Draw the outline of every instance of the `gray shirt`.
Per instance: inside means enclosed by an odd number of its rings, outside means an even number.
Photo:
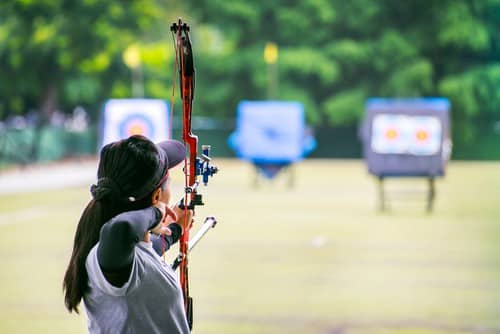
[[[98,244],[91,250],[86,260],[86,267],[88,274],[90,291],[84,295],[84,303],[87,314],[89,332],[102,334],[107,333],[190,333],[182,303],[182,293],[174,271],[169,266],[165,264],[153,249],[152,244],[141,241],[135,247],[131,273],[127,282],[122,287],[115,287],[107,281],[99,265],[97,254]]]

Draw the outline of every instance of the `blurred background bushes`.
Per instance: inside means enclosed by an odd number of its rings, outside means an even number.
[[[314,128],[319,144],[312,157],[360,157],[357,126],[363,114],[365,100],[369,97],[419,97],[442,96],[451,99],[452,131],[455,159],[500,159],[500,0],[351,0],[269,0],[264,2],[212,0],[187,1],[133,0],[126,1],[5,0],[0,3],[0,149],[5,160],[9,140],[21,136],[24,142],[36,145],[45,141],[42,136],[56,136],[47,147],[65,146],[49,155],[43,147],[30,147],[30,159],[39,160],[45,155],[51,159],[96,152],[100,113],[103,103],[110,98],[143,97],[171,100],[175,56],[169,25],[180,16],[191,25],[197,73],[195,115],[213,118],[217,126],[199,129],[219,143],[221,156],[232,156],[224,141],[233,126],[237,105],[240,100],[265,99],[297,100],[305,104],[308,123]],[[266,64],[263,55],[265,45],[270,42],[278,45],[279,55],[276,64]],[[75,129],[75,110],[84,111],[86,120]],[[127,60],[127,51],[137,61],[134,66]]]

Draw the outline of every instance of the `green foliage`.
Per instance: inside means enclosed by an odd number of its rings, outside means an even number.
[[[484,22],[483,22],[471,14],[471,7],[465,2],[458,2],[455,4],[446,8],[449,9],[442,13],[442,18],[438,21],[440,28],[437,37],[438,40],[443,47],[453,47],[459,49],[475,51],[483,51],[488,49],[490,41],[489,32]]]
[[[433,72],[432,65],[426,60],[422,59],[411,62],[402,66],[389,75],[382,91],[382,94],[387,96],[408,97],[418,97],[422,95],[422,92],[428,92],[432,91],[433,85],[432,79],[433,77]]]
[[[477,121],[482,120],[498,121],[500,117],[500,64],[477,67],[457,75],[447,77],[440,82],[439,90],[442,95],[447,96],[454,102],[454,108],[453,113],[456,117],[455,127],[456,131],[461,134],[461,139],[466,142],[472,140],[475,136],[475,129],[474,125]]]
[[[363,110],[365,96],[365,92],[361,89],[354,89],[340,92],[325,100],[323,108],[327,115],[330,124],[347,124],[357,120],[360,116]]]
[[[146,97],[170,99],[173,73],[174,54],[168,26],[179,15],[191,24],[197,74],[196,114],[229,117],[235,116],[237,103],[242,100],[261,100],[269,97],[270,85],[274,85],[279,99],[296,100],[305,103],[308,122],[319,125],[354,125],[363,115],[363,100],[372,96],[395,97],[443,96],[452,99],[454,131],[464,138],[474,138],[474,119],[498,120],[500,116],[499,100],[500,18],[500,2],[496,0],[399,1],[395,0],[269,0],[258,4],[242,0],[175,1],[165,5],[163,1],[130,0],[125,3],[114,0],[104,2],[87,0],[78,2],[11,0],[0,3],[0,117],[16,112],[21,113],[36,107],[42,108],[51,88],[57,90],[59,104],[66,110],[82,103],[94,110],[109,97],[127,97],[131,95],[131,73],[122,60],[124,50],[134,43],[140,50],[141,69]],[[276,69],[264,62],[263,53],[266,42],[275,42],[280,49]],[[272,81],[273,71],[278,71],[277,82]]]
[[[292,48],[286,49],[281,52],[279,65],[282,70],[282,77],[295,77],[312,80],[319,85],[330,85],[335,83],[339,78],[339,68],[336,62],[332,61],[322,52],[320,50],[302,47],[304,48]]]
[[[158,35],[156,31],[158,20],[162,19],[164,9],[155,1],[136,0],[127,2],[125,7],[120,1],[80,1],[74,2],[58,1],[17,1],[11,0],[0,3],[0,63],[4,64],[0,78],[0,104],[7,105],[7,113],[24,112],[28,108],[38,108],[49,113],[53,110],[43,110],[45,105],[58,105],[64,109],[80,104],[95,108],[113,92],[113,83],[129,81],[129,73],[122,60],[122,54],[126,47],[140,38]],[[47,93],[54,88],[58,93],[53,96]],[[21,98],[25,103],[18,105],[13,102]]]

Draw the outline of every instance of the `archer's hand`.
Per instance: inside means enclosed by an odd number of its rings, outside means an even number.
[[[154,206],[160,210],[162,214],[162,217],[160,221],[154,228],[149,231],[152,233],[158,235],[170,235],[173,233],[172,232],[168,227],[171,221],[174,221],[178,219],[177,216],[176,212],[175,212],[170,208],[163,203],[164,202],[158,201]]]
[[[167,223],[167,225],[173,222],[175,222],[179,225],[180,225],[183,231],[187,229],[191,228],[192,225],[194,221],[193,216],[193,210],[188,210],[182,209],[177,205],[175,205],[172,210],[175,214],[177,218],[173,218],[170,214],[166,219]]]

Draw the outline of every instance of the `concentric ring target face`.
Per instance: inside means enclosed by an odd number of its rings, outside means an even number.
[[[412,116],[392,114],[380,114],[375,116],[373,121],[371,146],[373,151],[380,154],[395,154],[432,155],[436,154],[440,151],[442,138],[442,129],[440,121],[437,117],[429,116]]]
[[[159,142],[170,138],[170,130],[169,109],[165,101],[157,99],[113,99],[106,102],[103,110],[102,125],[102,138],[101,147],[108,143],[130,137],[128,136],[139,134],[145,136],[154,142]]]
[[[142,114],[132,114],[123,119],[119,127],[119,133],[121,138],[126,138],[132,135],[142,135],[151,138],[155,138],[155,128],[150,118],[146,117]]]

